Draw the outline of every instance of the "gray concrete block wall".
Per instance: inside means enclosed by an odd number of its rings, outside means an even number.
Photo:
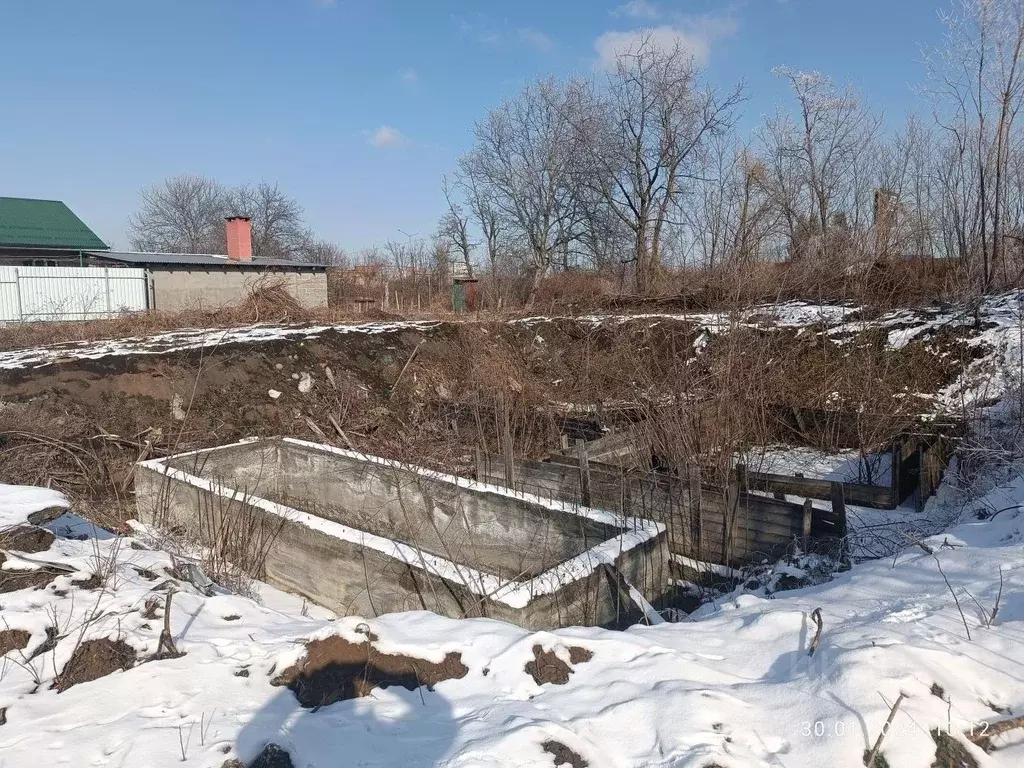
[[[455,617],[489,616],[514,622],[534,630],[575,624],[606,624],[615,621],[619,597],[599,570],[559,585],[551,594],[537,594],[523,609],[492,600],[456,580],[441,577],[383,552],[274,515],[260,508],[255,500],[238,497],[228,502],[213,492],[167,476],[151,462],[137,467],[136,494],[140,519],[209,545],[210,521],[200,524],[201,515],[242,515],[253,528],[278,531],[259,577],[343,614],[378,615],[387,612],[424,609]],[[333,514],[343,516],[345,506],[359,502],[360,487],[343,489],[329,478],[357,472],[357,460],[335,454],[317,456],[321,452],[278,441],[263,441],[169,460],[172,466],[213,479],[229,480],[232,474],[272,497],[290,491],[293,484],[306,485],[306,493],[339,494],[344,503],[333,497]],[[437,520],[462,520],[468,528],[485,519],[499,528],[488,527],[488,535],[496,537],[470,566],[495,575],[494,565],[514,566],[532,557],[531,529],[548,527],[548,518],[581,521],[578,516],[529,505],[513,497],[461,489],[457,495],[444,498],[441,480],[425,479],[402,488],[409,510],[419,505],[423,518],[433,517],[429,531],[410,543],[427,551],[418,539],[429,539]],[[651,600],[663,593],[669,575],[664,532],[639,546],[623,548],[613,555],[617,568]],[[587,537],[555,524],[549,536],[565,548],[532,564],[551,567],[603,541],[614,540],[620,528],[598,525]],[[396,491],[387,475],[369,472],[368,494],[380,500]],[[252,463],[246,472],[247,452]],[[464,500],[451,507],[454,497]],[[320,510],[301,510],[316,515]]]
[[[284,443],[280,445],[281,476],[288,479],[280,497],[272,499],[338,522],[402,541],[440,556],[506,577],[525,579],[579,554],[616,533],[614,528],[570,514],[555,513],[507,496],[469,491],[413,473]]]
[[[326,272],[268,271],[233,268],[218,269],[150,268],[153,308],[162,311],[177,311],[187,309],[216,309],[236,304],[246,298],[251,288],[260,281],[279,282],[302,306],[310,309],[325,308],[328,304],[327,279]]]

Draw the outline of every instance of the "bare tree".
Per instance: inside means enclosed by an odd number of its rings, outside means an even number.
[[[715,136],[701,156],[700,177],[680,199],[678,207],[680,217],[687,227],[692,246],[702,265],[709,268],[746,264],[761,257],[773,233],[778,216],[765,190],[765,167],[747,147],[741,146],[730,136]]]
[[[619,57],[603,88],[590,90],[584,98],[591,107],[576,124],[583,135],[581,142],[593,167],[587,170],[586,179],[596,182],[610,210],[632,231],[637,292],[648,293],[660,267],[662,236],[683,185],[694,178],[694,165],[710,138],[731,128],[734,109],[743,98],[740,87],[722,97],[713,88],[701,87],[702,71],[695,66],[692,55],[679,44],[665,50],[650,32]]]
[[[310,238],[296,251],[291,254],[291,258],[304,262],[339,267],[348,267],[350,263],[349,257],[341,247],[327,240]]]
[[[511,229],[525,243],[529,259],[530,285],[526,302],[528,308],[532,305],[541,281],[550,268],[555,257],[564,250],[567,240],[574,236],[579,214],[578,200],[575,193],[573,164],[576,156],[573,131],[564,118],[568,99],[566,89],[556,81],[549,79],[527,85],[517,96],[508,100],[474,126],[475,146],[462,163],[500,217],[504,228]]]
[[[269,258],[292,258],[299,255],[312,237],[305,225],[302,208],[297,201],[284,193],[278,185],[262,181],[256,184],[247,184],[232,189],[227,193],[226,204],[230,215],[242,215],[252,218],[252,244],[254,256]]]
[[[196,254],[221,252],[225,237],[223,219],[227,205],[227,191],[214,180],[202,176],[180,175],[141,191],[141,209],[129,218],[129,236],[132,247],[137,250]]]
[[[474,225],[479,229],[482,243],[485,249],[488,266],[492,278],[497,277],[502,248],[502,239],[505,234],[501,214],[493,198],[493,190],[480,175],[485,167],[476,157],[475,149],[460,159],[458,173],[456,182],[461,190]]]
[[[797,102],[796,119],[780,108],[759,131],[759,138],[772,170],[773,193],[776,203],[788,222],[794,257],[820,252],[830,238],[830,230],[835,229],[841,234],[861,219],[859,207],[864,199],[864,180],[868,177],[858,165],[866,157],[880,125],[880,120],[867,109],[852,88],[836,89],[828,77],[819,72],[804,72],[781,66],[774,72],[789,81]]]
[[[446,175],[441,182],[448,209],[442,217],[438,226],[438,237],[447,243],[464,264],[467,277],[473,277],[472,251],[474,245],[470,237],[470,220],[462,205],[454,198],[453,187]]]
[[[930,79],[929,91],[935,98],[935,114],[938,123],[947,133],[953,152],[952,159],[962,165],[947,176],[951,182],[972,178],[973,191],[958,189],[962,201],[965,191],[977,206],[976,231],[969,232],[980,258],[980,286],[984,291],[991,287],[998,268],[1006,269],[1003,255],[1010,158],[1014,150],[1014,126],[1024,93],[1024,73],[1021,68],[1024,51],[1024,0],[955,0],[952,10],[941,15],[948,31],[945,49],[931,52],[927,60]],[[973,243],[963,242],[961,246],[965,255],[976,250]],[[966,230],[960,237],[966,242],[968,235]]]
[[[242,215],[252,218],[252,243],[254,257],[312,260],[323,259],[333,262],[341,257],[340,249],[315,238],[304,222],[302,207],[275,184],[264,182],[228,188],[211,179],[199,176],[185,175],[171,178],[142,191],[142,206],[129,219],[129,230],[132,247],[138,250],[170,252],[220,254],[226,251],[225,216]]]
[[[937,202],[935,175],[934,139],[927,127],[916,116],[911,115],[901,130],[897,131],[879,150],[876,186],[878,190],[875,202],[876,251],[879,257],[891,257],[908,253],[918,257],[935,256],[935,235],[934,218]]]

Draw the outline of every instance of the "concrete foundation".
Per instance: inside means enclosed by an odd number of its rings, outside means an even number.
[[[375,615],[396,611],[424,609],[453,617],[492,616],[532,629],[613,624],[623,614],[622,594],[601,564],[611,565],[651,601],[663,592],[668,576],[664,525],[541,499],[412,466],[303,441],[285,438],[251,441],[139,464],[135,480],[139,516],[144,522],[180,532],[226,551],[239,544],[218,540],[216,522],[228,516],[244,522],[257,541],[273,540],[259,576],[275,586],[300,594],[343,615]]]

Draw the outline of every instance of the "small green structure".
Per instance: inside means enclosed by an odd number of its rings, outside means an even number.
[[[470,311],[475,311],[477,308],[477,287],[478,279],[457,277],[453,279],[452,298],[453,312],[460,313]]]

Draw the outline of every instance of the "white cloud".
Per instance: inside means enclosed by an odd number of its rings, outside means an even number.
[[[594,45],[598,57],[597,66],[606,69],[613,68],[617,59],[624,54],[635,49],[646,34],[657,48],[669,51],[677,45],[690,53],[698,65],[705,65],[709,61],[712,43],[718,39],[732,34],[736,28],[736,21],[731,18],[706,15],[682,19],[678,25],[664,25],[626,31],[607,31],[596,39]]]
[[[613,16],[619,16],[637,19],[643,19],[652,20],[660,18],[662,14],[660,8],[656,5],[645,0],[630,0],[630,1],[613,9],[611,12]]]
[[[502,34],[495,28],[491,19],[483,13],[476,13],[470,18],[455,16],[451,17],[456,23],[461,34],[474,39],[478,42],[485,45],[500,45],[503,41]]]
[[[538,30],[530,28],[522,28],[518,30],[518,37],[521,42],[542,52],[547,53],[553,52],[556,46],[554,40],[544,33]]]
[[[399,71],[399,77],[402,82],[408,85],[413,85],[419,82],[419,74],[415,69],[409,68],[405,68]]]
[[[369,134],[369,143],[373,146],[381,149],[398,147],[406,145],[408,141],[407,137],[398,130],[390,126],[382,125]]]

